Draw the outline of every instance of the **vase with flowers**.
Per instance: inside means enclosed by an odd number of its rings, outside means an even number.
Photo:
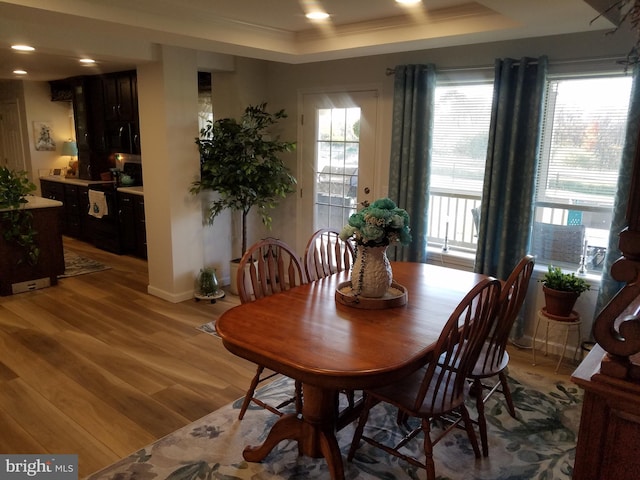
[[[406,246],[411,240],[408,212],[398,207],[390,198],[383,198],[375,201],[358,212],[351,215],[348,224],[344,226],[340,234],[341,238],[346,241],[353,239],[356,245],[356,254],[351,272],[351,285],[354,295],[375,298],[383,297],[391,285],[392,281],[392,270],[386,252],[389,245],[396,242]]]

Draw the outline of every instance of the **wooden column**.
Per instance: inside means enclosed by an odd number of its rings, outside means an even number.
[[[628,226],[620,235],[619,246],[623,256],[612,265],[611,273],[613,278],[626,284],[602,311],[595,321],[593,334],[598,344],[581,364],[572,377],[573,381],[584,389],[585,393],[573,477],[582,480],[634,480],[640,477],[640,457],[637,453],[640,436],[640,135],[637,144],[627,216]]]

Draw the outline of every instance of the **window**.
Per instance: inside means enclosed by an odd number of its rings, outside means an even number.
[[[493,92],[493,83],[437,85],[435,92],[435,105],[428,227],[428,242],[462,250],[472,251],[476,249],[478,232],[473,213],[480,206],[483,184]]]
[[[618,171],[625,138],[627,114],[631,87],[631,77],[556,78],[548,81],[538,174],[536,184],[535,212],[531,251],[538,256],[538,263],[551,263],[560,266],[597,273],[601,271],[607,246],[614,199],[617,187]]]

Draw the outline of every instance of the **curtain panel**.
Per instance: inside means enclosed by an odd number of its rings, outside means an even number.
[[[527,252],[533,216],[533,201],[543,114],[544,97],[548,60],[544,56],[537,59],[528,58],[516,59],[497,59],[495,65],[494,91],[479,226],[478,244],[474,271],[506,279],[517,263]]]
[[[436,80],[435,65],[403,65],[395,67],[391,150],[389,184],[389,197],[409,213],[412,238],[410,245],[390,248],[388,254],[391,260],[420,262],[425,264],[427,256],[427,226],[429,195],[429,189],[435,86]]]
[[[628,114],[626,136],[619,171],[616,195],[614,201],[612,220],[607,249],[603,266],[602,276],[595,309],[596,317],[600,312],[625,284],[617,281],[611,276],[611,268],[614,262],[623,255],[619,248],[619,233],[628,226],[628,220],[626,215],[628,207],[632,173],[640,129],[640,68],[636,65],[633,72],[633,79]]]

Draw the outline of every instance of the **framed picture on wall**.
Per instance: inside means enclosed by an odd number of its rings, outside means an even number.
[[[38,151],[54,151],[56,148],[56,144],[53,139],[51,125],[47,122],[41,122],[33,121],[34,130],[35,148]]]

